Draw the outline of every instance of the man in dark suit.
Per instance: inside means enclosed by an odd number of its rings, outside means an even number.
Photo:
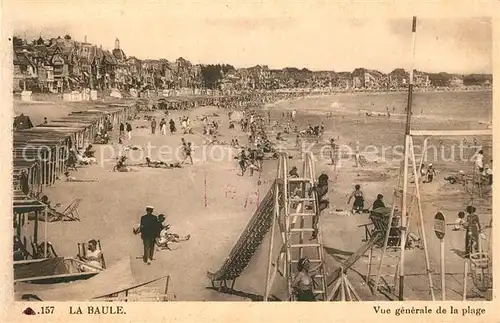
[[[143,241],[144,249],[143,261],[149,265],[153,259],[154,252],[155,238],[157,237],[159,230],[159,223],[157,217],[153,213],[154,208],[151,206],[146,206],[146,214],[141,217],[140,227],[141,237]]]

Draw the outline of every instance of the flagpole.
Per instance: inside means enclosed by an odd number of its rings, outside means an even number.
[[[404,301],[404,266],[406,238],[407,220],[406,222],[407,212],[407,194],[408,178],[409,138],[411,126],[411,117],[412,113],[411,109],[412,103],[413,81],[413,75],[415,51],[416,29],[416,16],[413,16],[412,27],[412,53],[411,68],[409,74],[408,99],[407,100],[405,136],[404,160],[403,179],[403,192],[402,201],[401,224],[401,231],[400,244],[401,252],[399,268],[399,300]]]

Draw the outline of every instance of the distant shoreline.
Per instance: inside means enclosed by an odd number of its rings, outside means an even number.
[[[407,93],[409,89],[394,90],[386,91],[388,90],[372,89],[346,90],[344,89],[317,89],[305,90],[299,89],[295,90],[289,89],[291,90],[284,90],[274,92],[276,93],[300,93],[313,95],[316,94],[336,94],[340,93],[351,94],[376,94],[383,95],[381,94],[403,93]],[[452,93],[461,92],[493,92],[492,86],[487,88],[428,88],[424,89],[420,88],[414,88],[413,91],[415,93],[439,93],[454,92]],[[273,93],[273,91],[266,91],[266,93]]]

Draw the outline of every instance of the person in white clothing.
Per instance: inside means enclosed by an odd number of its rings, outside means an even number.
[[[484,170],[483,158],[484,160],[483,150],[479,150],[475,157],[475,165],[480,174],[483,174]]]
[[[91,266],[81,265],[81,269],[84,271],[98,271],[103,268],[103,255],[102,251],[98,247],[98,245],[96,240],[93,239],[88,242],[88,248],[85,256],[79,256],[80,260]]]

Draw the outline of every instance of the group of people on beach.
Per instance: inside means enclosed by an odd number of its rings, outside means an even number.
[[[119,142],[120,144],[123,140],[123,136],[125,133],[126,132],[128,140],[131,140],[132,138],[132,127],[130,123],[128,122],[124,123],[120,123],[119,130]]]
[[[160,119],[159,128],[160,132],[163,136],[167,134],[167,122],[165,118]],[[156,134],[157,122],[155,117],[151,117],[150,123],[151,129],[151,133],[152,135]],[[168,123],[169,125],[170,134],[174,134],[177,130],[175,122],[173,119],[170,119]]]

